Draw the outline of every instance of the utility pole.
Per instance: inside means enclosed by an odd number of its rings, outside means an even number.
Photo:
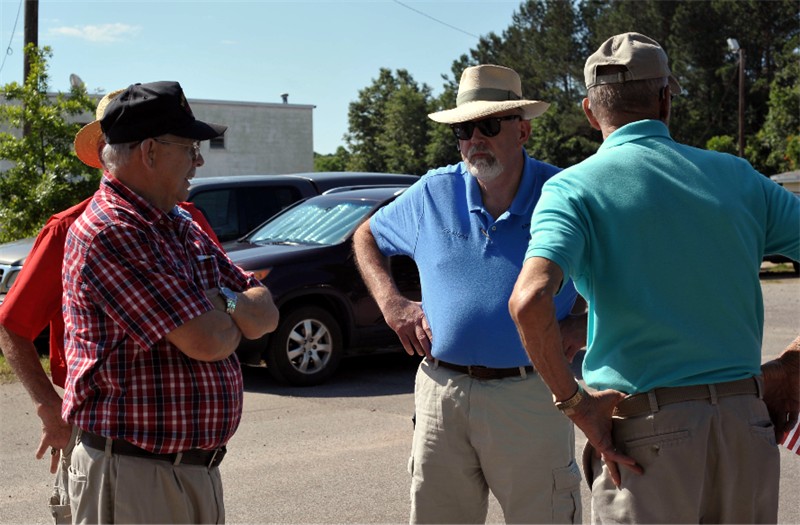
[[[24,38],[25,47],[31,43],[38,47],[38,0],[25,0]],[[24,72],[23,83],[26,81],[30,72],[30,63],[28,54],[24,52]]]
[[[25,48],[31,43],[38,47],[38,0],[25,0],[24,38],[24,44]],[[24,62],[23,66],[24,74],[22,81],[22,86],[26,82],[30,73],[30,59],[27,50],[23,48]],[[30,134],[30,124],[23,118],[23,128],[22,132],[24,138]]]

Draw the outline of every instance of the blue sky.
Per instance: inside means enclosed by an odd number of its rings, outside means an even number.
[[[39,46],[50,45],[54,54],[50,62],[51,88],[56,91],[68,91],[70,74],[78,74],[90,92],[107,92],[136,82],[179,80],[188,98],[279,103],[283,92],[289,93],[289,103],[314,105],[314,152],[333,153],[347,130],[348,104],[358,98],[358,91],[370,85],[381,67],[408,70],[416,81],[431,86],[435,95],[442,91],[441,74],[448,74],[453,61],[477,45],[478,37],[494,32],[499,34],[509,26],[520,1],[393,0],[327,1],[111,1],[39,0]],[[0,48],[9,51],[0,54],[0,84],[22,80],[22,50],[24,35],[24,0],[0,0]]]

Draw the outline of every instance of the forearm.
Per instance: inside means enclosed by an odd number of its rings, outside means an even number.
[[[230,315],[220,310],[214,309],[190,320],[167,334],[166,339],[186,355],[194,359],[207,362],[223,360],[231,355],[236,349],[242,338],[242,333]]]
[[[354,252],[358,268],[366,285],[381,310],[385,313],[389,308],[391,303],[402,296],[391,274],[388,258],[381,253],[367,221],[359,227],[354,236]]]
[[[509,303],[509,310],[518,330],[523,345],[538,373],[558,400],[563,400],[572,396],[578,387],[567,359],[564,354],[559,324],[556,318],[553,298],[561,281],[560,269],[545,259],[533,258],[526,262],[516,284]]]
[[[242,336],[248,339],[256,339],[276,329],[279,317],[278,310],[268,289],[261,286],[257,286],[237,294],[238,298],[236,308],[232,316],[233,321],[242,332]]]
[[[60,418],[62,400],[42,367],[35,347],[32,341],[20,336],[0,324],[0,347],[9,365],[24,386],[36,407],[37,413],[43,421],[56,417]]]

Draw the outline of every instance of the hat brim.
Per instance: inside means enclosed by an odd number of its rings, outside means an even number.
[[[544,113],[549,107],[549,103],[540,101],[524,100],[496,101],[482,101],[478,100],[462,104],[455,108],[432,113],[428,115],[431,120],[442,123],[452,124],[470,121],[502,112],[514,109],[523,109],[523,120],[529,120],[537,117]]]
[[[170,129],[167,133],[180,137],[193,139],[196,140],[208,140],[215,138],[224,134],[228,127],[224,125],[215,124],[203,122],[195,119],[190,125],[177,129]]]
[[[76,135],[74,142],[74,146],[76,154],[81,161],[91,167],[102,169],[102,165],[99,154],[99,146],[103,139],[103,135],[99,119],[95,120],[81,128]]]

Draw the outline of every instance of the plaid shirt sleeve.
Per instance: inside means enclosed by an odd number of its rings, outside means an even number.
[[[209,280],[207,276],[195,280],[195,267],[187,265],[187,258],[174,253],[174,247],[167,243],[153,243],[142,230],[127,224],[115,224],[104,229],[95,236],[89,249],[82,272],[83,283],[94,304],[116,323],[144,349],[148,349],[174,329],[194,318],[213,309],[213,305],[207,298],[204,291],[199,285]],[[211,254],[209,261],[214,264],[216,258]]]

